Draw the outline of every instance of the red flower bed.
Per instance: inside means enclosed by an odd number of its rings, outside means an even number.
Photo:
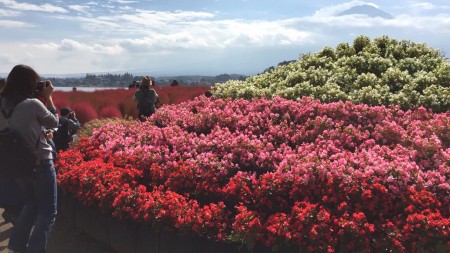
[[[257,243],[278,250],[321,252],[393,252],[448,251],[450,246],[450,113],[435,114],[422,108],[405,112],[395,107],[372,107],[341,102],[326,104],[306,98],[297,102],[278,98],[271,100],[259,99],[251,101],[225,99],[209,100],[203,96],[192,101],[159,109],[148,122],[125,125],[109,124],[97,129],[90,138],[83,138],[76,147],[59,155],[59,183],[64,190],[72,192],[84,204],[111,212],[117,217],[150,223],[159,222],[182,231],[202,235],[214,239],[246,244],[251,247]]]
[[[132,98],[137,89],[112,89],[110,90],[99,90],[91,92],[75,91],[67,92],[55,91],[53,96],[55,104],[59,109],[63,107],[71,107],[76,113],[81,123],[85,123],[93,119],[113,117],[136,117],[137,115],[136,102],[132,100]],[[164,86],[162,87],[154,87],[158,94],[163,105],[168,105],[177,104],[191,100],[196,97],[205,94],[203,93],[211,88],[208,86],[179,86],[175,87],[169,86]]]

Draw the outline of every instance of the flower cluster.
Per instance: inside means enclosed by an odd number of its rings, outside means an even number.
[[[123,124],[112,122],[94,130],[89,138],[83,138],[70,150],[60,153],[58,179],[62,189],[73,193],[83,203],[112,212],[116,217],[151,223],[160,223],[187,233],[194,233],[218,240],[270,247],[275,250],[295,250],[317,252],[353,251],[374,252],[389,250],[396,252],[416,252],[424,249],[437,250],[450,248],[450,113],[437,114],[422,108],[402,112],[398,107],[371,106],[341,102],[325,104],[310,98],[293,101],[277,97],[273,100],[259,99],[252,100],[212,99],[200,97],[186,103],[163,107],[146,122]]]
[[[289,99],[296,100],[304,96],[309,96],[319,99],[323,102],[346,101],[371,105],[397,105],[404,109],[412,109],[417,105],[423,106],[437,112],[444,112],[450,109],[450,63],[441,52],[423,44],[419,44],[404,40],[398,41],[385,36],[376,38],[372,41],[366,36],[359,36],[354,40],[353,45],[346,43],[339,44],[335,49],[327,47],[318,52],[302,55],[300,60],[284,64],[263,73],[250,77],[243,81],[239,80],[233,80],[214,86],[213,90],[214,96],[224,98],[229,97],[251,99],[251,98],[280,96]]]

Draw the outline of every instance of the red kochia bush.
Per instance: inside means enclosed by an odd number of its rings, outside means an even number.
[[[90,104],[97,114],[99,118],[112,117],[137,117],[137,111],[136,102],[132,100],[132,98],[137,89],[133,88],[131,89],[117,89],[99,90],[91,92],[79,91],[64,92],[60,91],[55,91],[53,97],[55,105],[59,109],[63,107],[72,107],[76,104],[82,103],[86,103]],[[167,86],[158,86],[154,88],[158,94],[163,105],[177,104],[191,100],[196,97],[201,95],[211,87],[207,86],[179,86],[175,87]],[[93,116],[92,111],[89,115]],[[120,111],[120,115],[116,114]],[[116,110],[112,108],[118,108]]]
[[[90,103],[86,102],[81,102],[79,103],[73,104],[71,107],[72,110],[75,111],[77,119],[79,120],[81,124],[83,124],[94,119],[98,119],[98,115],[94,107]]]
[[[98,117],[101,118],[122,118],[122,114],[120,110],[116,106],[110,105],[109,105],[100,109],[98,113]]]
[[[58,110],[58,112],[61,108],[71,106],[72,104],[72,102],[70,102],[69,95],[71,93],[65,92],[59,92],[55,91],[52,96],[52,97],[54,104]]]
[[[59,183],[63,190],[69,191],[85,204],[108,211],[118,218],[150,223],[159,222],[169,227],[219,240],[265,246],[292,252],[449,252],[450,232],[450,113],[437,114],[422,108],[406,111],[393,107],[358,105],[346,102],[324,104],[309,98],[293,101],[279,98],[246,100],[210,99],[201,96],[189,102],[161,107],[147,122],[111,123],[96,129],[90,138],[82,138],[78,144],[59,156]]]

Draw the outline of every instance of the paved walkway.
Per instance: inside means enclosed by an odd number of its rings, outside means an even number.
[[[47,253],[81,253],[79,252],[88,253],[114,253],[114,251],[110,249],[106,246],[90,238],[86,235],[80,233],[72,228],[65,226],[63,217],[58,216],[53,230],[49,241]],[[7,248],[9,237],[11,233],[12,227],[12,223],[6,223],[1,215],[3,213],[3,209],[0,209],[0,253],[7,252]]]

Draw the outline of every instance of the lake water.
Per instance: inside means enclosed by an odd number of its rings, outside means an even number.
[[[76,87],[77,92],[78,91],[82,91],[91,92],[98,90],[115,89],[128,89],[128,87],[124,88],[126,87]],[[73,91],[73,87],[54,87],[54,90],[57,91],[62,91],[66,92]]]

